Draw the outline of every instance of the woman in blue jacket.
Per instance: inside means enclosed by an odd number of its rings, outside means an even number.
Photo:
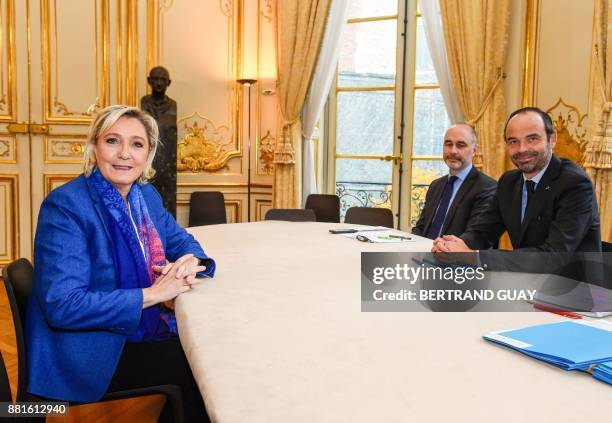
[[[28,346],[29,392],[38,396],[59,400],[90,402],[100,399],[105,392],[169,383],[181,385],[187,422],[207,420],[202,400],[179,342],[174,314],[164,303],[191,289],[201,281],[197,276],[214,276],[215,262],[207,257],[197,241],[175,222],[174,218],[163,208],[161,197],[147,180],[154,175],[152,164],[158,143],[158,126],[150,116],[134,107],[112,106],[100,111],[90,129],[85,151],[84,174],[51,192],[41,206],[36,234],[34,253],[35,281],[29,305],[26,332]]]

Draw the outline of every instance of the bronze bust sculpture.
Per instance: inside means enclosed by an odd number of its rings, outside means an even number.
[[[147,80],[152,90],[150,95],[146,95],[141,98],[141,109],[150,114],[158,122],[160,142],[153,164],[156,174],[152,182],[163,198],[164,206],[172,215],[176,217],[176,193],[177,171],[177,103],[166,95],[166,91],[171,82],[168,70],[161,66],[156,66],[150,70]]]

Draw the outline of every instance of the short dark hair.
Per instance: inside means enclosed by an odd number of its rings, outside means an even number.
[[[547,141],[550,141],[551,136],[554,134],[555,130],[552,120],[549,114],[537,107],[523,107],[512,112],[506,121],[504,128],[504,141],[506,138],[506,131],[510,120],[515,116],[519,114],[525,114],[523,113],[533,112],[539,115],[542,119],[547,137]]]

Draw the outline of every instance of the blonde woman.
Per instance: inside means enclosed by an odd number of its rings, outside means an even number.
[[[52,191],[42,204],[36,234],[34,255],[35,281],[28,309],[27,329],[29,382],[28,392],[41,397],[78,402],[97,401],[107,392],[151,385],[176,384],[182,387],[186,421],[206,421],[204,405],[178,340],[176,323],[173,312],[162,304],[190,290],[202,280],[198,276],[213,276],[215,269],[214,261],[208,258],[197,241],[181,227],[163,207],[160,194],[146,181],[155,174],[151,166],[159,142],[157,125],[150,116],[134,107],[112,106],[99,112],[90,129],[85,152],[84,173],[74,180]]]

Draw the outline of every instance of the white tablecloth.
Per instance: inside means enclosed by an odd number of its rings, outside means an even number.
[[[360,251],[429,251],[432,241],[424,239],[400,244],[369,244],[327,233],[329,228],[349,225],[317,223],[268,222],[209,226],[189,229],[218,265],[216,277],[176,300],[176,312],[182,344],[213,421],[222,422],[560,422],[610,421],[612,417],[612,388],[584,373],[565,371],[480,339],[487,332],[561,320],[558,316],[546,313],[363,313],[360,309]]]

